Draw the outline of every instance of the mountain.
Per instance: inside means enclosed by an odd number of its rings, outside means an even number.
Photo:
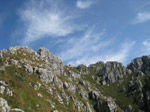
[[[150,56],[145,56],[133,59],[133,61],[126,67],[122,64],[118,62],[105,62],[100,61],[94,64],[89,65],[88,67],[82,64],[76,67],[70,66],[65,65],[62,60],[44,48],[39,48],[37,52],[34,51],[30,48],[26,47],[22,47],[16,46],[17,47],[12,47],[7,50],[1,50],[0,53],[0,112],[150,112]]]

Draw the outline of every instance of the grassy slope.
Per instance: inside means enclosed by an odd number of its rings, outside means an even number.
[[[44,100],[37,96],[37,91],[34,90],[33,87],[30,86],[29,83],[36,84],[37,80],[39,82],[41,81],[34,75],[29,75],[21,69],[15,69],[17,68],[10,66],[12,67],[7,67],[6,72],[0,72],[0,80],[2,80],[6,82],[9,86],[7,87],[9,88],[13,91],[14,95],[12,96],[0,95],[3,97],[7,100],[9,105],[13,108],[20,108],[28,112],[41,112],[43,111],[48,112],[48,110],[51,110],[49,105],[48,102],[44,101]],[[38,104],[40,105],[39,108],[35,106]]]
[[[12,65],[8,67],[7,67],[5,73],[4,71],[0,71],[0,80],[4,80],[9,86],[7,87],[13,90],[14,95],[12,96],[0,95],[0,97],[2,97],[6,99],[11,107],[16,108],[20,108],[26,111],[27,112],[49,112],[54,110],[50,108],[50,104],[44,99],[49,99],[56,104],[56,109],[61,111],[68,112],[72,112],[73,107],[73,103],[71,100],[69,106],[60,104],[57,100],[48,94],[44,88],[39,89],[41,90],[35,91],[33,87],[36,83],[38,82],[42,83],[37,77],[37,75],[35,74],[30,75],[25,72],[22,68],[16,68],[16,67]],[[100,90],[103,95],[113,97],[118,105],[123,109],[125,109],[128,105],[132,105],[134,109],[135,108],[140,108],[135,104],[133,102],[133,98],[131,97],[126,97],[125,95],[128,89],[127,85],[129,81],[130,81],[132,76],[135,77],[135,76],[136,75],[132,74],[127,77],[122,78],[124,79],[122,83],[118,81],[108,86],[102,86],[99,84],[94,80],[92,78],[93,74],[97,78],[97,74],[92,69],[88,68],[89,74],[85,75],[81,75],[83,79],[88,81],[93,85]],[[31,57],[35,54],[27,54],[26,52],[26,56],[22,55],[23,51],[22,50],[17,52],[19,53],[16,55],[4,54],[4,60],[0,60],[0,66],[2,66],[4,61],[6,57],[10,57],[8,58],[13,59],[19,60],[28,57],[28,60],[30,60],[40,64],[41,63],[43,63],[42,60],[37,60],[39,61],[34,60],[33,61]],[[73,96],[77,99],[86,103],[85,99],[84,101],[77,93]],[[69,80],[65,77],[59,76],[59,77],[63,82]],[[79,72],[79,70],[78,69],[74,67],[75,68],[70,68],[68,69],[75,72]],[[66,95],[71,96],[71,93],[64,89]],[[38,97],[36,93],[41,93],[43,96],[43,98]],[[61,90],[58,88],[56,88],[59,94],[61,94]],[[92,101],[88,101],[91,102],[89,103],[93,105],[96,103]],[[126,87],[126,91],[122,91],[123,86],[125,89]],[[144,78],[146,77],[142,78],[142,82],[144,83]],[[77,79],[76,81],[71,83],[76,84],[75,82],[78,81]],[[30,82],[33,86],[28,85]],[[39,103],[39,107],[35,106]]]
[[[35,91],[33,87],[37,82],[40,82],[42,85],[42,83],[39,78],[38,79],[36,74],[34,74],[30,75],[25,72],[23,68],[16,68],[16,67],[12,65],[8,67],[7,67],[5,71],[0,71],[0,80],[2,80],[6,82],[9,86],[7,87],[10,88],[12,90],[14,95],[13,96],[1,95],[0,93],[0,97],[1,97],[5,98],[8,102],[9,105],[13,108],[21,108],[21,109],[26,111],[27,112],[51,112],[53,109],[50,108],[50,104],[44,99],[49,99],[56,104],[57,111],[58,110],[65,110],[69,112],[71,112],[67,106],[66,107],[59,103],[56,99],[51,96],[46,92],[45,88],[41,88],[40,90],[36,91]],[[7,58],[9,57],[8,63],[11,59],[19,60],[22,59],[26,59],[40,64],[44,62],[41,60],[32,60],[32,57],[35,55],[31,53],[31,54],[23,52],[21,49],[17,51],[17,54],[10,54],[4,53],[4,59],[2,60],[0,60],[0,66],[2,66],[6,59]],[[37,97],[37,93],[41,93],[43,96],[43,98],[40,98],[38,95]],[[37,103],[40,106],[38,107],[37,108]],[[32,86],[28,83],[31,83],[33,86]],[[24,53],[25,55],[22,54]],[[32,66],[34,66],[33,64]]]
[[[72,112],[73,108],[76,109],[73,107],[73,103],[71,100],[69,105],[63,105],[59,103],[57,99],[56,99],[48,93],[47,92],[43,85],[40,90],[35,91],[34,88],[33,88],[36,83],[39,82],[42,84],[42,82],[38,79],[36,74],[29,75],[22,69],[17,69],[16,67],[12,66],[9,67],[7,67],[5,73],[4,71],[0,71],[0,80],[2,80],[6,82],[9,86],[7,87],[9,88],[13,91],[14,95],[13,96],[1,95],[0,96],[7,100],[9,105],[13,108],[21,108],[21,109],[26,111],[27,112],[50,112],[54,109],[50,108],[50,104],[44,99],[48,99],[55,103],[55,110],[56,109],[62,112]],[[79,100],[82,100],[80,96],[77,94],[75,94],[74,97]],[[72,94],[66,90],[65,91],[66,95],[69,96]],[[38,95],[37,97],[37,93],[41,93],[43,96],[43,98],[40,98]],[[56,87],[58,94],[61,94],[61,90],[60,89]],[[28,83],[31,83],[33,86],[32,86]],[[36,106],[38,103],[39,107]],[[74,112],[76,111],[75,109]]]
[[[18,68],[13,65],[6,67],[6,70],[4,71],[0,71],[0,80],[2,80],[6,82],[9,86],[7,87],[10,88],[12,90],[14,95],[12,96],[7,96],[6,94],[2,95],[0,93],[0,97],[2,97],[7,100],[9,105],[13,108],[19,108],[27,112],[51,112],[51,111],[56,109],[57,110],[61,112],[70,112],[74,111],[74,112],[78,111],[74,108],[73,103],[74,102],[70,100],[70,104],[69,105],[63,104],[65,105],[60,104],[57,99],[56,99],[48,93],[44,87],[44,85],[42,85],[41,89],[36,91],[34,89],[34,85],[38,82],[42,83],[36,74],[29,75],[28,73],[24,71],[23,67],[23,63],[22,66],[21,64],[22,68]],[[39,59],[37,62],[37,60],[33,60],[32,57],[35,55],[32,53],[30,54],[23,52],[21,49],[17,51],[17,54],[10,54],[4,53],[4,59],[2,60],[0,60],[0,66],[3,66],[3,62],[4,64],[6,60],[6,57],[10,65],[10,60],[13,59],[17,60],[26,59],[35,62],[39,64],[43,63],[43,61]],[[50,105],[46,99],[48,99],[55,103],[55,109],[51,109]],[[85,102],[77,93],[74,95],[73,95],[75,99]],[[59,78],[64,82],[69,80],[65,77],[60,76]],[[67,96],[71,96],[72,95],[71,92],[68,91],[64,89],[65,92]],[[59,95],[60,95],[62,90],[56,87],[56,89]],[[37,97],[37,93],[41,93],[43,96],[43,98],[40,98],[38,95]],[[75,84],[75,82],[72,83]],[[25,55],[22,54],[24,53]],[[34,66],[36,65],[31,65]],[[39,105],[38,107],[36,106]]]

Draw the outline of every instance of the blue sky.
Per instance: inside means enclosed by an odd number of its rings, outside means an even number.
[[[63,60],[65,64],[72,64],[76,65],[83,64],[89,65],[98,61],[117,61],[121,62],[125,65],[131,62],[132,59],[143,55],[150,55],[150,0],[0,0],[0,49],[7,49],[12,46],[28,46],[35,50],[36,50],[40,47],[45,47]]]

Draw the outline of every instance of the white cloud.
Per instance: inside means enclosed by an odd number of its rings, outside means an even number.
[[[26,29],[24,33],[25,36],[23,40],[23,44],[30,44],[30,43],[42,38],[46,37],[44,36],[54,37],[65,36],[70,34],[77,30],[79,30],[79,27],[73,23],[72,22],[73,18],[74,20],[74,15],[70,13],[70,14],[68,14],[69,12],[64,7],[62,8],[59,6],[57,2],[59,0],[43,0],[37,3],[37,1],[33,0],[31,2],[27,3],[24,9],[20,10],[19,14],[25,26],[25,30]]]
[[[63,51],[58,55],[63,59],[63,61],[67,62],[67,64],[69,64],[71,63],[75,65],[84,64],[88,65],[94,63],[98,61],[116,61],[125,62],[127,57],[128,57],[130,51],[135,42],[127,42],[118,44],[119,50],[117,50],[113,49],[114,39],[106,39],[106,36],[105,31],[98,32],[100,33],[95,32],[95,28],[93,27],[91,28],[89,28],[81,38],[74,38],[67,41],[65,45],[65,50],[61,50]]]
[[[135,24],[140,23],[146,22],[150,20],[150,12],[139,12],[137,15],[137,16],[133,23]]]
[[[143,46],[144,44],[144,49],[145,49],[143,53],[141,54],[148,55],[150,54],[150,39],[148,39],[142,42]]]
[[[96,63],[97,62],[101,60],[102,60],[100,56],[91,56],[91,57],[84,55],[85,56],[74,61],[73,60],[68,62],[67,64],[73,64],[77,66],[77,65],[84,64],[88,66],[90,64]]]
[[[65,61],[77,59],[81,59],[79,58],[85,57],[83,58],[89,57],[93,54],[94,54],[101,48],[108,45],[111,41],[101,40],[104,38],[102,38],[104,34],[104,32],[103,31],[97,34],[98,33],[94,32],[94,28],[92,27],[93,28],[89,28],[82,37],[78,38],[74,38],[70,39],[65,43],[65,48],[67,45],[67,47],[64,52],[63,50],[61,54],[59,54],[61,58]],[[74,63],[76,64],[79,64],[78,60]],[[88,63],[88,60],[87,61]]]
[[[150,40],[145,40],[145,42],[144,40],[142,44],[147,47],[150,47]]]
[[[77,7],[83,9],[90,7],[93,3],[93,1],[89,0],[78,0],[76,4]]]
[[[131,50],[135,43],[135,41],[130,42],[121,43],[122,45],[120,47],[119,51],[113,52],[112,52],[108,55],[106,55],[104,60],[105,62],[108,61],[116,61],[124,63],[127,59],[127,58],[129,55],[130,50]]]

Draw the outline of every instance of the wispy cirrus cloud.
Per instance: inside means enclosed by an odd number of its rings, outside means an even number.
[[[45,0],[37,1],[33,0],[27,3],[26,3],[25,7],[19,11],[19,15],[21,19],[25,26],[23,44],[27,45],[30,44],[30,43],[45,37],[57,37],[66,36],[78,30],[80,30],[79,25],[78,26],[76,25],[72,22],[75,17],[74,15],[69,12],[70,11],[60,6],[59,5],[61,1],[60,0],[58,4],[58,0]]]
[[[78,8],[84,9],[90,7],[94,2],[90,0],[77,0],[76,5]]]
[[[134,21],[133,20],[133,24],[143,23],[149,21],[150,21],[150,12],[139,12],[136,17]]]
[[[149,47],[150,47],[150,39],[143,41],[143,45]]]
[[[61,55],[60,53],[60,57],[65,61],[66,61],[74,59],[78,59],[82,57],[90,56],[92,54],[96,55],[96,51],[98,51],[101,47],[108,46],[106,45],[110,43],[110,41],[101,41],[102,39],[102,35],[103,37],[104,33],[103,31],[99,33],[94,32],[94,28],[89,28],[85,33],[84,35],[78,38],[72,38],[68,40],[64,46],[65,47],[66,47],[65,51],[62,51]],[[77,63],[75,64],[80,64],[78,63]]]
[[[129,52],[130,52],[135,43],[134,41],[130,42],[126,42],[118,44],[119,48],[118,50],[112,48],[111,46],[113,46],[115,40],[114,38],[110,39],[106,39],[107,37],[105,31],[98,32],[100,33],[95,32],[95,28],[93,27],[91,28],[89,28],[81,38],[74,38],[67,41],[65,45],[66,49],[62,51],[59,55],[63,60],[69,64],[71,63],[75,65],[83,64],[90,65],[88,64],[94,63],[98,61],[116,61],[125,62],[128,56],[129,56]]]
[[[110,54],[105,56],[104,59],[105,63],[107,61],[114,61],[123,62],[123,64],[126,60],[127,62],[127,57],[128,57],[132,48],[135,44],[137,42],[134,41],[130,41],[132,42],[125,42],[121,43],[120,48],[118,51],[111,51]]]
[[[25,27],[24,28],[23,34],[24,36],[22,41],[23,45],[27,45],[37,41],[38,40],[46,38],[44,37],[49,37],[51,42],[57,45],[56,40],[60,41],[58,37],[67,37],[66,39],[64,38],[62,42],[60,42],[61,47],[61,51],[59,51],[59,47],[55,48],[54,49],[58,51],[57,53],[59,57],[61,57],[66,64],[67,64],[71,63],[75,65],[84,64],[88,65],[89,64],[94,63],[101,60],[104,61],[118,61],[125,62],[131,49],[134,44],[134,42],[130,42],[120,43],[118,46],[118,50],[112,47],[115,43],[115,39],[113,38],[107,37],[107,32],[106,34],[105,30],[99,31],[94,27],[89,27],[88,25],[83,29],[81,23],[80,25],[73,19],[76,19],[76,16],[73,11],[68,10],[68,8],[64,9],[64,6],[60,6],[60,4],[61,0],[43,0],[39,1],[31,0],[27,3],[24,8],[23,8],[19,11],[19,15]],[[78,8],[82,8],[82,9],[90,7],[93,3],[93,2],[88,0],[84,1],[80,1],[78,0],[76,4]],[[70,35],[79,30],[83,30],[78,34],[74,35]],[[54,39],[55,37],[58,39]]]

